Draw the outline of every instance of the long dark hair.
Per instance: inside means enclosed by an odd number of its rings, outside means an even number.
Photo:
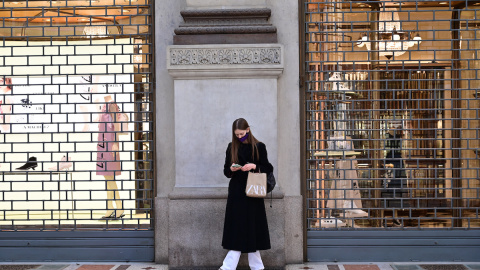
[[[235,134],[235,130],[245,130],[250,127],[247,121],[246,120],[242,118],[238,118],[233,122],[232,127],[232,139],[231,158],[231,162],[233,163],[237,163],[238,161],[238,150],[241,144],[242,144],[236,136]],[[257,147],[257,143],[259,142],[254,136],[252,132],[251,128],[250,128],[249,135],[246,141],[246,143],[251,145],[252,149],[252,158],[254,161],[255,157],[255,152],[258,158],[260,156],[259,155]]]

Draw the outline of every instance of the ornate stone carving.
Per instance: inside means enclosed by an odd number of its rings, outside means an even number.
[[[273,65],[282,65],[281,52],[281,47],[261,47],[249,48],[245,47],[246,48],[177,48],[170,48],[170,66],[191,65],[258,65],[266,64]]]

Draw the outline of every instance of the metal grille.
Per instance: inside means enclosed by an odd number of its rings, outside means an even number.
[[[134,0],[42,1],[38,0],[16,1],[5,0],[0,3],[0,109],[0,231],[34,230],[81,230],[85,229],[152,230],[153,164],[153,98],[152,29],[151,4],[146,0]]]
[[[307,230],[376,228],[382,230],[397,228],[411,229],[430,228],[479,228],[480,184],[479,150],[480,146],[480,81],[479,75],[480,1],[305,1],[305,104],[307,171]]]

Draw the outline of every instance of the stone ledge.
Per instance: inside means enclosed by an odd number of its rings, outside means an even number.
[[[271,15],[271,9],[267,8],[248,8],[246,9],[214,9],[192,10],[187,10],[181,11],[181,15],[185,18],[198,17],[204,17],[208,18],[213,17],[223,17],[221,18],[228,17],[264,17],[269,18]]]
[[[181,27],[174,30],[175,34],[180,35],[191,35],[214,34],[246,34],[267,33],[276,33],[277,29],[273,26],[218,26],[214,27],[206,26],[184,26],[186,27]]]
[[[190,45],[213,44],[273,44],[278,42],[276,33],[264,33],[260,34],[213,34],[191,35],[177,35],[173,36],[174,44],[177,45]]]
[[[252,9],[218,9],[196,10],[188,10],[180,12],[185,22],[175,29],[174,45],[196,44],[234,44],[234,41],[240,39],[245,44],[268,43],[272,41],[277,42],[277,28],[267,21],[271,15],[271,10],[267,8],[254,8]],[[239,36],[237,39],[231,36]],[[189,40],[192,35],[193,40]],[[223,39],[224,43],[220,43]],[[254,35],[259,34],[259,36]]]
[[[175,187],[173,191],[169,194],[168,198],[171,200],[184,200],[207,199],[227,199],[228,191],[228,187]],[[273,199],[284,199],[284,192],[277,185],[273,192]],[[266,200],[271,198],[270,192],[265,199]]]

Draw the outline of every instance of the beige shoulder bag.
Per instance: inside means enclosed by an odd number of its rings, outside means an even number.
[[[267,194],[267,178],[266,173],[259,173],[249,172],[248,175],[246,188],[245,192],[248,197],[261,198],[265,198]]]

